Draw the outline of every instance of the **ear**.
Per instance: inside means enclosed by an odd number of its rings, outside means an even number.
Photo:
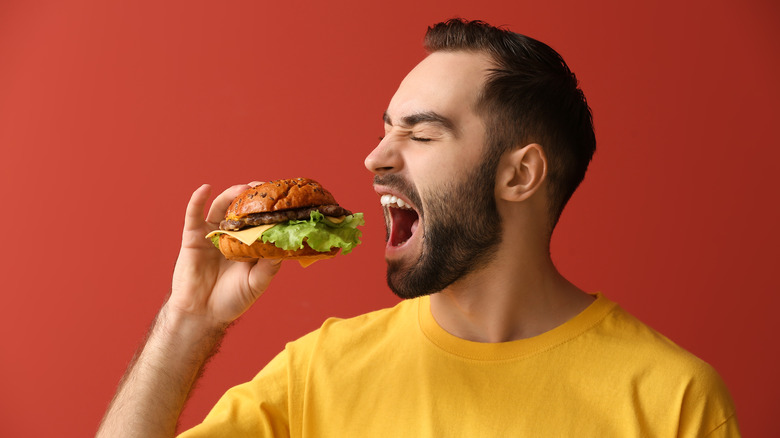
[[[508,201],[522,201],[532,196],[539,188],[546,177],[547,171],[547,160],[540,144],[533,143],[521,148],[509,151],[502,156],[497,170],[496,189],[498,197]]]

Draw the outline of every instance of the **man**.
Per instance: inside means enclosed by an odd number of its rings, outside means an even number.
[[[590,111],[573,75],[558,54],[540,42],[477,22],[452,20],[429,29],[425,45],[430,54],[405,77],[384,115],[385,136],[364,162],[375,175],[375,189],[381,196],[388,225],[388,285],[405,301],[394,307],[347,320],[329,320],[318,330],[290,344],[250,382],[229,390],[201,425],[183,434],[187,437],[214,436],[448,436],[618,436],[739,436],[733,405],[715,370],[636,320],[602,295],[587,295],[557,272],[548,254],[551,232],[566,202],[582,180],[595,148]],[[217,196],[203,222],[208,186],[196,190],[187,208],[182,247],[174,274],[172,292],[122,383],[101,427],[105,436],[172,436],[183,404],[204,363],[232,321],[248,309],[269,284],[280,264],[260,259],[255,265],[226,262],[203,237],[220,222],[229,202],[247,186],[236,186]]]

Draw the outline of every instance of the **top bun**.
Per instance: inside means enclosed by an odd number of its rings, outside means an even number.
[[[324,205],[337,204],[332,194],[315,181],[304,178],[278,180],[264,183],[247,190],[234,199],[228,208],[225,218],[227,220],[235,220],[249,214],[260,213]]]

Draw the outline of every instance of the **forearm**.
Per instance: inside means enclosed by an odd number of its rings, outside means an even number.
[[[178,419],[189,394],[205,363],[217,348],[227,327],[209,325],[196,318],[183,316],[163,307],[152,326],[144,346],[138,351],[121,382],[116,394],[107,411],[97,435],[99,437],[174,437]]]

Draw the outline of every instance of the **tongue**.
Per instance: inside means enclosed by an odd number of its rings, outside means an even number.
[[[390,208],[390,211],[392,219],[392,229],[389,243],[393,246],[400,246],[410,238],[418,227],[418,216],[414,210],[410,210],[394,208]]]

